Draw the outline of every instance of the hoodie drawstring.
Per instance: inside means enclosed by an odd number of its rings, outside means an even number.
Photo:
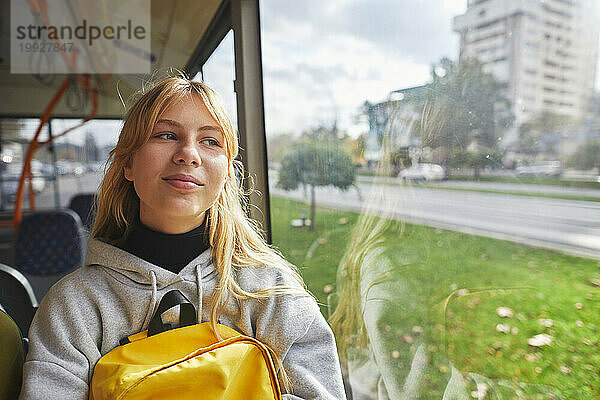
[[[203,295],[202,278],[201,274],[200,267],[198,264],[196,267],[196,274],[197,294],[198,298],[197,315],[197,322],[200,323],[202,322],[203,304]]]
[[[152,293],[150,302],[148,306],[147,314],[140,330],[148,329],[147,328],[154,313],[155,304],[157,299],[157,280],[156,275],[154,271],[150,271],[151,278],[152,282]]]

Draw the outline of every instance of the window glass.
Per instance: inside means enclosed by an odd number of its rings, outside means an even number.
[[[233,32],[230,30],[209,58],[195,78],[196,79],[204,82],[216,91],[221,96],[227,111],[231,117],[235,128],[237,129],[237,114],[236,97],[234,89],[235,71]]]
[[[67,207],[72,197],[77,194],[95,192],[100,182],[109,152],[116,144],[121,124],[120,120],[92,120],[47,144],[41,145],[34,154],[31,165],[36,209]],[[39,119],[5,119],[0,120],[2,132],[0,137],[1,155],[2,202],[0,204],[3,211],[13,210],[18,184],[23,168],[23,162],[30,142],[34,137],[39,124]],[[70,119],[52,119],[50,123],[52,136],[58,136],[67,129],[80,124],[82,120]],[[47,123],[42,130],[37,141],[42,142],[49,140],[49,127]],[[24,197],[23,210],[30,209],[29,187],[27,183]]]
[[[561,399],[595,399],[598,395],[600,307],[600,122],[597,78],[599,6],[595,1],[436,0],[425,6],[421,0],[304,2],[266,0],[261,2],[261,34],[273,244],[300,270],[334,329],[347,385],[353,399]]]

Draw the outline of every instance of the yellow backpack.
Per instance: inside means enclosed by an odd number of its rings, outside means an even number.
[[[244,336],[227,326],[216,324],[222,339],[217,338],[209,322],[197,324],[195,309],[179,291],[174,290],[165,294],[147,330],[130,336],[126,339],[127,343],[117,347],[102,357],[95,366],[90,387],[89,400],[126,399],[195,399],[199,398],[215,400],[251,399],[282,399],[276,372],[269,349],[253,337]],[[172,329],[168,324],[163,325],[160,318],[162,313],[175,305],[180,305],[180,328]]]

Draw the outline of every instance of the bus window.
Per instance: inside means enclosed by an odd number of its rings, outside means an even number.
[[[600,326],[600,240],[600,215],[598,86],[596,81],[599,14],[596,2],[543,1],[526,3],[503,0],[437,1],[424,7],[422,2],[339,2],[298,6],[289,2],[261,1],[265,112],[273,242],[291,262],[297,265],[334,329],[350,395],[356,399],[524,398],[532,399],[595,399],[598,395],[598,330]]]

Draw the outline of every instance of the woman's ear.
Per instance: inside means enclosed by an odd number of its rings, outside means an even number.
[[[126,180],[131,181],[133,182],[132,163],[131,159],[129,159],[126,163],[123,169],[124,176]]]

